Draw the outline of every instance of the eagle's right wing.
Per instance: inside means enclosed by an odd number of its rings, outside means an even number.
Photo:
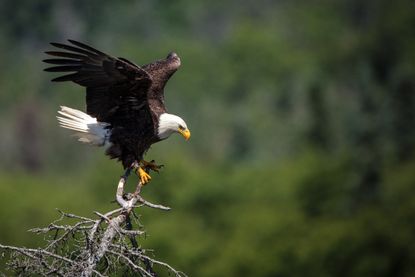
[[[86,103],[87,101],[87,113],[92,116],[97,118],[98,121],[111,123],[124,116],[128,117],[127,113],[132,113],[130,116],[136,111],[143,109],[147,109],[147,91],[152,82],[150,75],[143,69],[125,59],[112,57],[92,47],[73,40],[68,41],[73,45],[69,45],[58,43],[50,43],[54,46],[67,51],[47,51],[46,53],[60,58],[47,59],[43,62],[56,65],[45,69],[45,71],[52,72],[71,72],[73,73],[58,77],[52,80],[57,82],[66,81],[72,81],[87,88]]]

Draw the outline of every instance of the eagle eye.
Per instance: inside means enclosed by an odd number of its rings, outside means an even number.
[[[181,125],[179,125],[179,129],[182,130],[186,129]]]

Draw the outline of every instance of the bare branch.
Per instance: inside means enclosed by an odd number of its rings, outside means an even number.
[[[172,210],[170,209],[172,208],[157,204],[154,204],[147,201],[139,195],[137,195],[137,201],[148,207],[156,209],[158,209],[166,211]]]
[[[76,262],[70,259],[42,249],[35,249],[16,247],[12,246],[8,246],[0,244],[0,248],[6,250],[17,252],[34,260],[41,260],[42,258],[37,256],[42,255],[43,255],[51,257],[68,263],[72,265],[76,264]],[[101,277],[105,277],[102,274],[95,270],[91,271]],[[45,266],[44,262],[42,265]],[[48,268],[49,270],[52,268]]]
[[[60,276],[64,277],[75,276],[89,277],[94,275],[99,276],[118,272],[122,268],[128,268],[144,276],[157,277],[157,273],[153,269],[153,265],[159,265],[178,277],[186,276],[166,263],[151,258],[145,255],[146,250],[139,248],[138,239],[145,233],[140,225],[134,230],[130,216],[136,216],[133,210],[144,206],[166,211],[171,208],[147,202],[140,194],[143,187],[139,181],[133,193],[125,194],[125,185],[133,167],[130,167],[119,180],[116,193],[116,201],[121,207],[105,213],[93,212],[98,218],[89,218],[57,210],[61,216],[46,227],[28,230],[34,233],[44,235],[47,245],[43,248],[37,249],[0,245],[0,250],[10,252],[9,268],[18,272],[25,272],[20,276],[30,276],[34,274],[45,276]],[[70,219],[71,223],[67,223],[65,219]]]
[[[122,259],[123,259],[128,262],[128,263],[135,271],[139,271],[145,275],[151,277],[155,277],[149,273],[144,269],[141,267],[137,265],[126,256],[121,254],[117,252],[112,250],[108,250],[109,253],[113,254]]]

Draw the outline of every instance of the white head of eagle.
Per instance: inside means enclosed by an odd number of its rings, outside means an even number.
[[[190,132],[184,120],[178,116],[172,114],[164,113],[159,117],[158,136],[161,140],[168,138],[172,133],[176,132],[181,134],[187,141],[190,137]]]
[[[181,62],[179,56],[172,52],[165,58],[146,65],[140,66],[126,59],[113,57],[83,43],[72,40],[68,40],[70,44],[51,43],[51,45],[64,50],[45,52],[55,58],[43,60],[44,62],[55,65],[44,70],[50,72],[63,72],[70,73],[51,80],[56,82],[71,81],[86,88],[86,113],[66,107],[61,107],[58,118],[62,127],[76,131],[76,136],[83,142],[99,146],[107,146],[106,154],[121,161],[125,169],[137,164],[145,164],[143,157],[152,144],[167,138],[175,132],[181,134],[187,141],[190,137],[190,132],[184,120],[178,116],[168,113],[164,103],[164,88],[167,82],[180,66]],[[143,179],[141,175],[141,180],[146,182],[149,177]],[[140,175],[146,174],[142,169]]]

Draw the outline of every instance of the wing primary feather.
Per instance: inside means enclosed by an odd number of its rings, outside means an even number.
[[[78,65],[76,66],[57,66],[51,67],[44,69],[44,71],[51,72],[65,72],[78,71],[83,68],[82,67]]]
[[[80,53],[89,56],[95,56],[98,54],[91,52],[87,51],[83,49],[79,48],[64,44],[52,42],[50,44],[55,47],[63,49],[77,53]]]
[[[139,66],[132,62],[127,59],[120,57],[118,57],[118,59],[127,63],[135,67],[139,67]]]
[[[73,74],[69,74],[55,78],[50,81],[54,82],[58,82],[69,81],[73,81],[73,80],[78,78],[79,77],[80,77],[79,73],[71,73]]]
[[[83,60],[89,57],[86,57],[88,56],[72,53],[67,52],[53,51],[45,51],[46,54],[53,56],[63,57],[67,58],[71,58],[76,59]]]
[[[93,52],[99,55],[108,56],[108,55],[90,46],[80,42],[74,40],[68,39],[68,41],[74,45],[82,48]]]
[[[66,64],[76,65],[80,65],[81,60],[65,59],[44,59],[43,62],[51,64],[61,65]]]

